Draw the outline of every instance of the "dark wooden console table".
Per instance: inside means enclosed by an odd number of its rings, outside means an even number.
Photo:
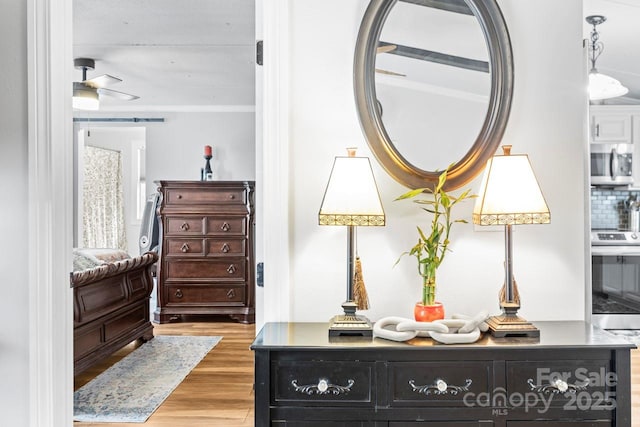
[[[584,322],[535,322],[540,331],[540,340],[513,338],[494,339],[486,334],[476,344],[444,345],[420,337],[403,344],[377,338],[347,337],[329,338],[327,323],[267,323],[251,346],[255,353],[255,426],[350,427],[354,426],[397,427],[631,427],[630,354],[633,344]]]

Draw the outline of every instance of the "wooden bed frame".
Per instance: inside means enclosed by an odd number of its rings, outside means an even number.
[[[153,327],[150,321],[149,299],[153,288],[152,269],[158,258],[157,254],[149,252],[140,256],[112,262],[89,269],[71,273],[71,286],[73,290],[74,318],[74,374],[78,374],[132,341],[139,339],[146,341],[153,338]]]

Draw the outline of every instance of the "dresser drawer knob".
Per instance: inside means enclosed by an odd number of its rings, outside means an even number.
[[[414,392],[421,394],[428,395],[433,394],[438,395],[442,395],[447,394],[456,395],[461,392],[465,392],[469,391],[469,388],[472,383],[472,379],[466,379],[464,385],[460,386],[450,385],[445,381],[441,379],[437,379],[433,384],[423,385],[416,385],[414,379],[408,381],[408,383],[411,387]]]
[[[576,393],[576,391],[586,390],[589,383],[589,379],[586,379],[582,382],[574,384],[570,384],[560,378],[550,380],[550,384],[545,385],[541,385],[535,384],[533,379],[528,379],[527,382],[531,390],[536,392],[543,393],[559,394],[572,393]]]
[[[190,249],[187,243],[184,243],[181,248],[181,250],[184,254],[185,253],[189,252]]]
[[[224,253],[228,253],[230,250],[230,248],[228,244],[226,243],[224,243],[221,249],[222,252]]]
[[[234,274],[236,271],[237,270],[234,264],[232,264],[227,268],[227,272],[230,274]]]
[[[181,199],[184,197],[180,194],[178,194],[177,197],[177,199]]]
[[[180,227],[181,230],[185,231],[189,230],[189,224],[187,222],[183,222],[181,226]]]
[[[229,197],[229,199],[233,200],[234,198],[235,200],[235,195],[234,194],[230,194]]]
[[[296,392],[303,394],[311,395],[315,394],[319,395],[330,394],[336,395],[345,394],[349,392],[355,383],[354,379],[349,379],[346,386],[331,384],[326,378],[320,378],[317,384],[302,385],[298,385],[297,380],[292,380],[291,384]]]
[[[230,289],[227,293],[227,295],[228,299],[232,299],[235,298],[236,294],[234,290],[232,289]]]
[[[438,379],[436,382],[436,387],[439,392],[444,392],[447,390],[448,386],[446,382],[444,380]]]
[[[222,231],[226,232],[230,230],[230,225],[226,222],[224,222],[221,227],[220,227]]]
[[[181,289],[177,289],[175,293],[175,296],[178,298],[182,298],[183,296],[183,291],[182,293]]]
[[[558,390],[562,393],[566,392],[568,389],[568,383],[565,381],[560,379],[556,379],[553,384],[555,385]]]

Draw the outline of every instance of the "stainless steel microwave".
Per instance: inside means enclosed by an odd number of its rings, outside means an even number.
[[[591,185],[612,186],[620,186],[633,184],[633,144],[614,144],[592,143],[590,148],[591,178]]]

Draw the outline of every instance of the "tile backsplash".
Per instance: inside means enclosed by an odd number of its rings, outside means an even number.
[[[628,217],[628,210],[625,203],[629,200],[640,200],[640,191],[620,190],[597,187],[591,189],[591,229],[612,229],[629,230]]]

